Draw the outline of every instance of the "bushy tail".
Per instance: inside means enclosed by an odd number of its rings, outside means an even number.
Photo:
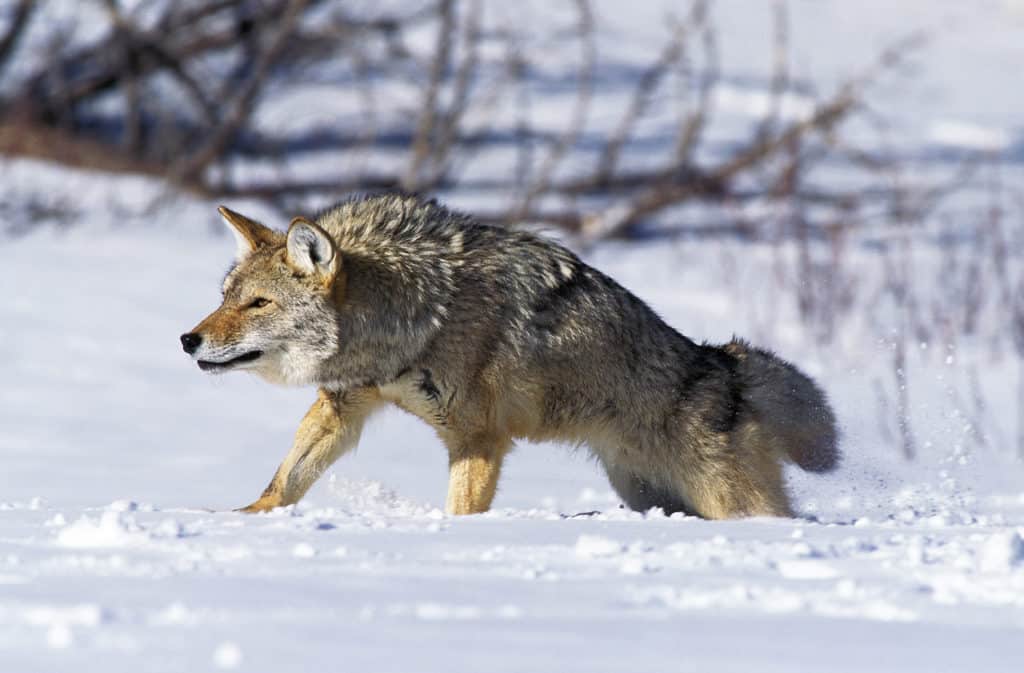
[[[734,339],[723,348],[739,360],[739,372],[744,381],[744,397],[757,416],[759,429],[764,433],[763,440],[783,457],[787,458],[804,470],[817,473],[829,472],[838,466],[840,459],[836,421],[825,394],[815,382],[792,365],[768,351],[752,347],[742,341]]]

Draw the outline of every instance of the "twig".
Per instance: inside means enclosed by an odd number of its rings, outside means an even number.
[[[597,162],[594,181],[598,185],[604,185],[608,183],[617,170],[622,148],[632,133],[637,123],[648,107],[654,92],[671,66],[681,58],[685,52],[687,35],[690,27],[690,23],[679,23],[675,27],[670,38],[656,60],[643,72],[634,89],[630,104],[606,143]],[[703,4],[698,1],[695,6]]]
[[[465,53],[456,71],[452,91],[451,101],[447,109],[442,115],[432,157],[433,173],[423,188],[430,189],[444,178],[451,166],[452,158],[462,121],[470,103],[470,93],[479,65],[480,15],[480,1],[474,0],[470,4],[463,33],[463,48]]]
[[[758,132],[759,137],[769,136],[774,132],[781,115],[783,100],[789,85],[789,71],[788,66],[789,46],[788,12],[786,0],[775,0],[773,7],[773,68],[770,87],[770,101],[768,111]]]
[[[885,50],[877,62],[863,74],[843,85],[831,99],[819,105],[808,118],[792,123],[778,134],[754,139],[751,144],[715,168],[704,171],[700,182],[674,180],[670,172],[655,186],[641,193],[630,202],[613,207],[603,215],[589,220],[585,228],[588,237],[604,237],[621,235],[643,219],[665,208],[695,196],[726,191],[735,177],[791,145],[809,131],[827,132],[845,118],[856,106],[865,87],[875,80],[880,72],[892,67],[900,62],[906,51],[919,45],[922,37],[914,35]]]
[[[521,219],[521,215],[529,211],[535,199],[547,189],[554,173],[569,149],[574,146],[585,125],[591,99],[596,61],[593,14],[588,0],[576,0],[578,16],[578,38],[581,44],[582,55],[576,101],[569,125],[566,130],[551,149],[544,164],[542,165],[512,219]]]
[[[420,115],[412,147],[411,159],[402,181],[403,188],[409,191],[416,191],[421,181],[423,167],[433,152],[435,130],[438,114],[438,103],[445,74],[450,64],[452,35],[455,20],[453,0],[439,0],[437,11],[439,21],[435,46],[429,70],[429,77],[424,90]]]
[[[177,180],[201,182],[200,172],[204,169],[221,154],[230,141],[251,115],[261,88],[269,71],[286,46],[293,32],[307,0],[292,0],[289,4],[278,30],[271,42],[261,53],[249,77],[240,85],[237,93],[229,105],[227,113],[199,149],[172,168],[171,173]]]
[[[138,72],[139,56],[134,46],[132,23],[121,13],[117,0],[104,0],[104,5],[114,27],[113,38],[118,57],[122,63],[123,76],[124,118],[124,129],[121,142],[130,155],[138,156],[142,141],[142,121],[141,100],[139,92]]]
[[[19,0],[14,7],[8,30],[0,38],[0,74],[4,70],[10,58],[14,52],[24,32],[32,13],[38,4],[35,0]]]
[[[707,5],[704,1],[694,5],[693,24],[701,28],[701,42],[704,55],[704,65],[700,80],[696,108],[685,118],[676,142],[674,169],[688,165],[691,161],[707,119],[710,115],[713,89],[719,78],[719,68],[716,36],[707,16]]]

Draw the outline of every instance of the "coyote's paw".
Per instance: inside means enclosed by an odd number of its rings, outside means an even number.
[[[233,511],[244,513],[256,513],[267,512],[277,507],[283,506],[283,504],[278,498],[271,498],[264,496],[247,506],[236,509]]]

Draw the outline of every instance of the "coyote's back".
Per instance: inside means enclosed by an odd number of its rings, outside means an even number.
[[[631,508],[685,511],[712,518],[762,514],[790,515],[781,464],[785,459],[816,473],[834,468],[838,460],[834,417],[822,391],[804,374],[772,354],[735,340],[721,347],[695,343],[665,324],[644,302],[558,244],[530,233],[483,225],[432,202],[405,196],[387,195],[349,201],[322,213],[314,222],[296,219],[285,237],[227,210],[240,242],[239,263],[225,281],[225,304],[187,337],[200,340],[194,356],[203,364],[204,348],[222,358],[214,366],[249,368],[274,381],[319,385],[321,393],[283,466],[254,509],[296,501],[325,467],[356,442],[363,418],[381,403],[393,402],[433,425],[449,449],[450,472],[448,508],[456,514],[487,510],[494,495],[502,459],[516,437],[587,444],[607,471],[612,485]],[[261,317],[246,312],[259,292]]]

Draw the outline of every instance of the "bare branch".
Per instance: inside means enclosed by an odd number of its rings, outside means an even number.
[[[246,0],[211,0],[182,10],[182,2],[170,3],[166,12],[158,22],[158,30],[165,34],[184,27],[192,27],[210,17],[229,9],[235,9]]]
[[[121,62],[117,60],[111,61],[108,56],[113,47],[109,39],[98,43],[62,55],[26,81],[25,88],[41,97],[35,104],[42,106],[44,114],[55,117],[70,107],[120,86],[124,74]],[[165,53],[164,58],[140,59],[137,76],[145,76],[170,62],[183,62],[212,51],[227,49],[237,46],[239,37],[236,25],[208,31],[193,31],[182,27],[164,35],[156,31],[139,44],[139,49],[149,49],[154,44],[161,44],[156,54]],[[251,22],[272,25],[281,23],[291,7],[290,0],[256,4]],[[46,84],[53,81],[54,73],[61,75],[72,70],[87,73],[54,91]],[[238,3],[223,3],[220,10]]]
[[[589,235],[602,237],[620,235],[642,219],[669,206],[699,195],[720,194],[728,190],[730,182],[739,174],[762,162],[782,149],[792,146],[802,136],[812,131],[828,132],[854,110],[864,90],[880,73],[900,63],[907,52],[921,44],[921,35],[913,35],[885,50],[876,63],[860,76],[844,84],[832,99],[818,106],[808,118],[791,124],[777,135],[757,138],[748,146],[715,168],[704,171],[699,180],[674,181],[666,180],[639,195],[629,203],[610,209],[604,216],[591,220],[586,227]]]
[[[245,124],[252,113],[261,88],[274,63],[281,54],[291,37],[307,0],[292,0],[288,6],[279,28],[269,44],[261,53],[249,77],[240,85],[234,98],[228,106],[228,112],[221,120],[219,125],[207,138],[200,148],[177,164],[171,171],[173,176],[178,180],[202,182],[201,172],[220,155],[239,129]]]
[[[631,101],[624,115],[606,143],[597,163],[595,174],[595,183],[600,184],[607,183],[616,171],[622,149],[632,132],[638,120],[642,117],[650,103],[651,98],[669,68],[679,60],[684,53],[689,25],[685,22],[676,26],[670,39],[654,63],[642,74],[635,87]]]
[[[585,125],[591,98],[596,60],[593,14],[588,0],[577,0],[578,22],[578,34],[582,51],[582,57],[576,101],[570,122],[566,130],[552,148],[519,207],[516,212],[520,214],[529,211],[535,198],[546,191],[555,172],[568,150],[575,144]],[[513,219],[520,219],[517,214]]]
[[[138,77],[138,54],[132,43],[134,30],[128,18],[123,15],[116,0],[104,0],[104,5],[114,27],[112,40],[123,68],[124,128],[122,136],[122,146],[133,156],[138,155],[142,140],[142,116]]]
[[[789,86],[789,70],[788,66],[789,48],[788,8],[785,0],[775,0],[773,8],[773,71],[771,76],[769,109],[757,134],[762,137],[770,135],[774,132],[780,118],[784,96]]]
[[[469,93],[479,65],[480,11],[480,1],[474,0],[470,4],[463,36],[463,41],[465,54],[456,71],[451,102],[442,116],[432,158],[434,166],[433,174],[427,184],[428,188],[442,180],[450,165],[452,154],[462,120],[470,103]]]
[[[8,29],[0,38],[0,74],[3,71],[14,51],[24,32],[32,13],[38,4],[33,0],[19,0],[14,7],[12,17]]]
[[[435,130],[439,114],[438,105],[444,78],[451,59],[451,38],[455,20],[453,0],[440,0],[437,10],[439,21],[437,37],[429,71],[429,77],[424,91],[419,120],[412,147],[412,154],[410,162],[402,182],[403,187],[409,191],[416,191],[422,179],[421,173],[424,165],[433,151]]]
[[[677,139],[675,154],[675,167],[681,167],[690,163],[711,109],[712,91],[719,78],[719,67],[716,36],[707,16],[707,2],[700,2],[694,5],[693,19],[694,25],[701,26],[701,40],[704,56],[704,67],[701,75],[696,108],[685,119]]]

